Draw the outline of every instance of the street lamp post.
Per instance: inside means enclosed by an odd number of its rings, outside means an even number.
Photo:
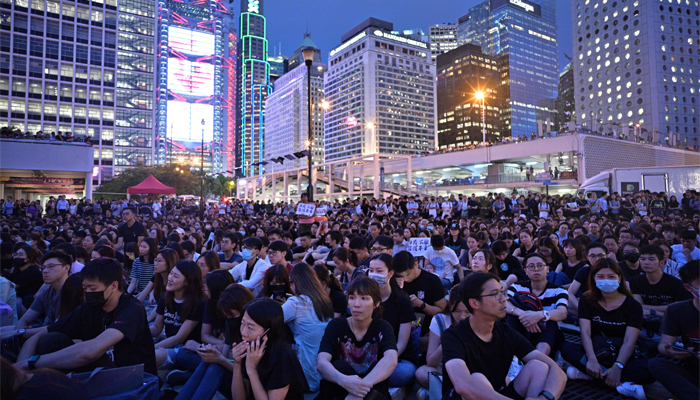
[[[308,138],[307,142],[308,154],[307,153],[308,161],[308,177],[309,181],[307,189],[308,197],[310,202],[313,201],[312,165],[313,138],[312,115],[312,111],[311,78],[311,69],[315,53],[316,50],[312,47],[305,47],[302,51],[306,66],[307,66],[307,92],[308,114]]]
[[[485,147],[486,145],[486,135],[485,114],[485,93],[482,91],[477,91],[475,95],[476,98],[481,100],[482,110],[482,143]]]
[[[201,178],[200,191],[200,220],[203,221],[204,219],[204,202],[203,198],[204,186],[204,171],[203,167],[204,163],[204,136],[205,122],[204,118],[201,121],[202,128],[201,149],[201,160],[200,169],[201,167],[200,174]]]

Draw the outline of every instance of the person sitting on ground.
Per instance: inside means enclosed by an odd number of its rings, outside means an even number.
[[[461,300],[460,293],[457,285],[450,290],[449,303],[445,313],[440,313],[435,315],[430,323],[429,330],[428,347],[426,353],[426,364],[418,368],[415,377],[420,386],[424,388],[429,388],[429,375],[432,371],[442,373],[442,352],[441,337],[443,332],[453,324],[456,324],[471,315],[464,304]]]
[[[668,305],[681,301],[688,300],[692,298],[689,292],[685,289],[682,281],[662,271],[663,250],[659,247],[654,245],[645,245],[640,250],[640,265],[645,274],[636,276],[630,280],[629,287],[635,298],[643,307],[644,311],[644,315],[658,315],[663,316],[666,310]]]
[[[615,388],[621,394],[639,399],[645,399],[643,384],[653,383],[654,379],[648,368],[646,358],[637,357],[636,346],[643,321],[643,312],[641,304],[634,299],[626,284],[624,275],[617,263],[608,258],[601,258],[595,262],[590,270],[588,288],[580,300],[578,313],[580,329],[581,344],[566,341],[562,346],[562,357],[572,365],[567,370],[567,376],[571,379],[591,380],[596,379],[603,380],[608,387]]]
[[[697,239],[697,232],[691,229],[687,229],[680,233],[680,244],[672,245],[672,259],[682,266],[691,261],[696,260],[700,260],[700,248],[696,247]]]
[[[347,318],[343,317],[331,320],[326,328],[321,343],[317,359],[318,370],[323,379],[320,385],[320,393],[318,398],[333,400],[364,398],[371,392],[389,398],[389,377],[397,366],[398,358],[396,341],[391,324],[380,317],[382,297],[378,283],[367,277],[359,277],[350,283],[347,290],[351,316]]]
[[[578,270],[584,267],[587,263],[585,256],[585,248],[579,239],[565,239],[563,242],[563,246],[565,258],[555,269],[555,273],[564,273],[572,283]],[[571,283],[569,283],[561,286],[568,289]]]
[[[520,399],[529,398],[550,399],[558,399],[564,390],[566,383],[566,375],[553,360],[535,349],[530,342],[505,324],[497,322],[505,317],[507,312],[506,293],[496,277],[490,274],[471,274],[460,283],[457,289],[466,308],[472,315],[447,329],[442,335],[442,344],[444,368],[447,373],[443,375],[443,399],[480,399],[505,397]],[[507,383],[506,378],[514,355],[525,364],[513,382]]]
[[[116,260],[108,258],[99,258],[88,263],[82,271],[86,302],[55,323],[43,328],[36,334],[26,341],[18,357],[17,365],[22,369],[51,368],[67,371],[91,371],[97,367],[120,367],[143,364],[145,372],[156,375],[155,351],[143,306],[138,300],[124,293],[123,270]],[[113,349],[111,358],[106,352]],[[81,339],[77,344],[72,339]]]
[[[194,262],[187,260],[180,260],[173,268],[168,277],[168,282],[165,288],[165,292],[158,301],[155,322],[150,327],[150,332],[154,338],[159,338],[165,329],[165,338],[156,343],[156,356],[157,366],[164,369],[171,368],[175,364],[177,352],[190,339],[201,343],[201,326],[205,304],[200,270]]]
[[[582,294],[589,290],[588,284],[589,280],[589,275],[591,270],[591,266],[600,259],[605,258],[608,250],[602,243],[594,242],[586,246],[586,253],[588,264],[583,267],[575,274],[574,279],[568,288],[569,306],[568,310],[570,314],[577,315],[579,306],[579,299]]]
[[[259,258],[258,256],[263,246],[261,241],[256,237],[250,237],[243,240],[241,255],[242,261],[230,270],[236,282],[250,289],[256,295],[261,291],[265,273],[269,266],[264,260]]]
[[[0,368],[2,371],[2,384],[0,388],[0,395],[3,399],[20,400],[28,400],[45,398],[49,398],[53,400],[77,400],[88,399],[88,394],[79,382],[72,379],[57,371],[47,368],[37,369],[28,373],[16,368],[8,361],[4,357],[0,357]]]
[[[524,260],[526,274],[530,280],[517,282],[508,288],[508,311],[509,317],[505,318],[509,326],[523,335],[541,352],[546,355],[554,355],[564,339],[557,323],[567,318],[568,296],[566,290],[552,283],[547,280],[547,266],[545,258],[537,252],[525,256]],[[542,304],[542,311],[524,310],[521,303],[516,301],[522,292],[529,292],[536,296]]]
[[[263,298],[254,301],[247,306],[241,325],[241,343],[232,347],[232,357],[234,361],[233,375],[231,389],[233,400],[241,400],[250,399],[251,392],[254,398],[259,399],[265,398],[293,400],[302,400],[304,392],[308,391],[308,384],[299,360],[291,346],[285,339],[284,314],[280,304],[270,299]]]
[[[204,282],[207,274],[213,271],[221,269],[220,261],[218,256],[215,252],[211,251],[204,251],[198,258],[196,262],[199,267],[202,273],[202,278]]]
[[[335,263],[337,274],[339,272],[338,279],[345,291],[350,282],[360,276],[364,276],[365,274],[359,267],[359,261],[355,252],[342,247],[336,250],[333,259]]]
[[[464,272],[458,259],[455,252],[450,248],[445,246],[445,242],[443,237],[439,235],[432,235],[430,239],[431,245],[425,252],[425,259],[431,263],[435,267],[436,275],[440,278],[442,283],[445,288],[451,287],[454,280],[454,273],[455,269],[460,280],[464,279]]]
[[[223,236],[220,242],[221,252],[218,254],[220,262],[221,269],[230,270],[242,262],[243,262],[243,258],[236,251],[237,247],[240,242],[237,234],[230,232],[226,232]]]
[[[678,400],[695,400],[700,398],[700,392],[697,378],[700,370],[700,340],[698,329],[700,325],[700,261],[695,260],[685,264],[679,271],[685,289],[692,294],[692,300],[678,302],[668,306],[665,313],[661,331],[661,339],[658,349],[662,356],[649,360],[649,369],[658,381],[674,395]],[[678,337],[682,337],[683,348],[679,348],[676,343]]]

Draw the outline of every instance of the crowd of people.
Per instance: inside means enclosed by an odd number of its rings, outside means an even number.
[[[74,136],[72,132],[62,132],[62,131],[47,133],[49,132],[37,131],[36,133],[26,132],[22,133],[19,129],[12,130],[6,127],[0,128],[0,138],[27,140],[33,140],[48,141],[60,143],[84,143],[89,145],[93,145],[92,137],[88,135],[80,136]]]
[[[619,193],[551,196],[540,193],[477,196],[367,198],[313,202],[303,193],[300,203],[245,202],[235,199],[201,208],[190,199],[107,200],[51,199],[43,206],[23,200],[1,199],[0,234],[0,318],[2,322],[2,399],[86,399],[85,387],[63,373],[143,364],[145,373],[160,377],[162,398],[211,399],[218,395],[231,399],[386,399],[398,387],[423,399],[437,383],[444,399],[559,399],[569,380],[593,380],[628,397],[646,399],[644,385],[659,382],[678,400],[698,399],[700,302],[700,192],[687,191],[679,203],[674,196],[643,191],[622,197]]]

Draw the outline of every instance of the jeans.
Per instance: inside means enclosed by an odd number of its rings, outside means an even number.
[[[649,368],[657,380],[679,400],[697,400],[700,396],[700,392],[698,384],[698,369],[691,367],[687,368],[670,359],[660,357],[649,360]],[[693,360],[684,360],[688,362]]]
[[[397,366],[394,371],[389,378],[389,387],[402,387],[411,384],[414,378],[417,367],[412,363],[408,361],[404,360],[399,360]]]
[[[202,360],[200,356],[195,352],[187,349],[181,348],[177,353],[174,362],[174,368],[177,369],[193,372],[202,364]]]
[[[648,368],[648,360],[642,358],[638,359],[631,358],[627,363],[622,371],[621,378],[621,382],[630,382],[643,385],[652,383],[656,380]],[[564,342],[561,347],[561,351],[562,357],[580,371],[586,374],[586,355],[582,345],[568,342]]]
[[[338,384],[322,379],[320,385],[320,390],[319,395],[315,398],[318,400],[343,400],[348,394],[347,390]],[[362,374],[358,374],[349,363],[342,359],[334,362],[333,367],[339,372],[344,375],[351,376],[358,376],[362,378],[369,374],[377,364],[376,362],[372,364],[366,372]],[[372,390],[376,390],[387,398],[389,397],[388,391],[389,387],[388,378],[387,380],[380,382],[373,386]]]
[[[209,364],[202,361],[196,369],[194,373],[180,391],[175,400],[208,400],[212,399],[218,390],[222,388],[221,394],[228,398],[232,398],[230,389],[232,378],[232,373],[218,364]]]
[[[41,355],[53,353],[71,346],[75,344],[69,336],[59,332],[51,332],[42,337],[39,341],[36,348],[36,355]],[[107,354],[103,354],[100,358],[86,365],[77,368],[62,370],[61,371],[66,373],[71,371],[76,372],[91,372],[96,368],[100,367],[105,368],[114,368],[116,366],[112,360]]]

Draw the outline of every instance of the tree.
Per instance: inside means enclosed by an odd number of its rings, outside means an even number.
[[[205,191],[209,185],[209,192],[217,196],[230,196],[231,191],[235,189],[235,178],[220,175],[213,177],[207,177],[207,181],[205,183]]]

